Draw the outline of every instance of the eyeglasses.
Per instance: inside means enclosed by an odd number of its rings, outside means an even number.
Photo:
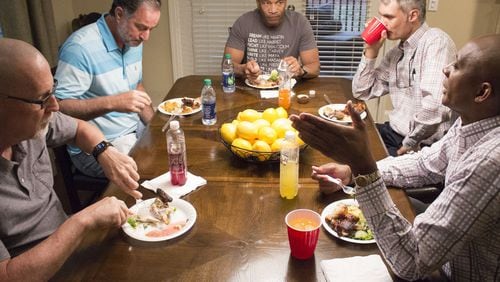
[[[17,97],[8,95],[4,96],[5,98],[20,101],[31,104],[35,104],[40,105],[40,108],[41,110],[45,108],[49,100],[54,94],[58,83],[56,79],[54,79],[54,81],[52,89],[46,96],[41,99],[35,100]]]
[[[406,84],[406,77],[402,76],[402,73],[404,73],[406,65],[405,67],[402,63],[400,66],[400,62],[402,62],[404,57],[404,51],[396,64],[396,87],[401,89],[403,88],[407,88],[412,86],[415,78],[416,71],[413,67],[413,63],[416,52],[416,50],[415,50],[412,55],[409,61],[408,68],[408,80]],[[402,71],[399,70],[402,69]]]

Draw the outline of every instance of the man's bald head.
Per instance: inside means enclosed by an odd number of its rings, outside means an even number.
[[[1,90],[7,89],[20,95],[18,97],[25,97],[24,95],[34,89],[38,89],[42,85],[46,84],[48,78],[48,83],[52,82],[50,67],[43,55],[35,48],[29,44],[19,40],[5,38],[0,40],[0,67],[0,82]]]
[[[473,40],[470,44],[476,44],[477,48],[480,51],[476,54],[471,54],[476,60],[476,68],[480,75],[483,81],[487,81],[491,83],[495,91],[500,95],[500,35],[494,34],[495,35],[490,35],[479,37]]]

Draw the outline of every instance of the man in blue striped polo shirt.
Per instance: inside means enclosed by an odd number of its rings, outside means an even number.
[[[157,26],[160,18],[161,0],[114,0],[109,14],[105,14],[95,23],[86,26],[73,33],[60,48],[59,61],[55,77],[58,82],[56,95],[60,102],[60,110],[69,115],[88,121],[97,126],[118,150],[127,154],[136,141],[141,128],[151,120],[153,113],[151,101],[142,84],[142,55],[143,47],[142,42],[148,40],[152,29]],[[85,153],[77,147],[71,146],[68,150],[75,166],[85,174],[95,177],[105,177],[102,169],[93,156]]]

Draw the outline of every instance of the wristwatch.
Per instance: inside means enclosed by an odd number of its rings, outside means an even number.
[[[105,140],[103,140],[95,146],[92,152],[92,154],[97,161],[98,156],[108,148],[108,147],[113,146],[112,143],[109,142]]]
[[[381,178],[381,176],[378,170],[375,170],[375,171],[369,174],[363,175],[356,175],[358,176],[354,177],[354,181],[356,185],[356,187],[365,187],[373,183],[379,179]]]

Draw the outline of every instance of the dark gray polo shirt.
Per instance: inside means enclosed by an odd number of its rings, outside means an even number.
[[[74,139],[77,127],[76,120],[60,113],[54,113],[49,124],[49,129],[45,137],[27,140],[13,146],[13,157],[12,162],[1,157],[0,158],[0,261],[16,255],[23,251],[34,243],[52,234],[64,221],[67,217],[53,188],[53,173],[47,147],[58,146]]]

